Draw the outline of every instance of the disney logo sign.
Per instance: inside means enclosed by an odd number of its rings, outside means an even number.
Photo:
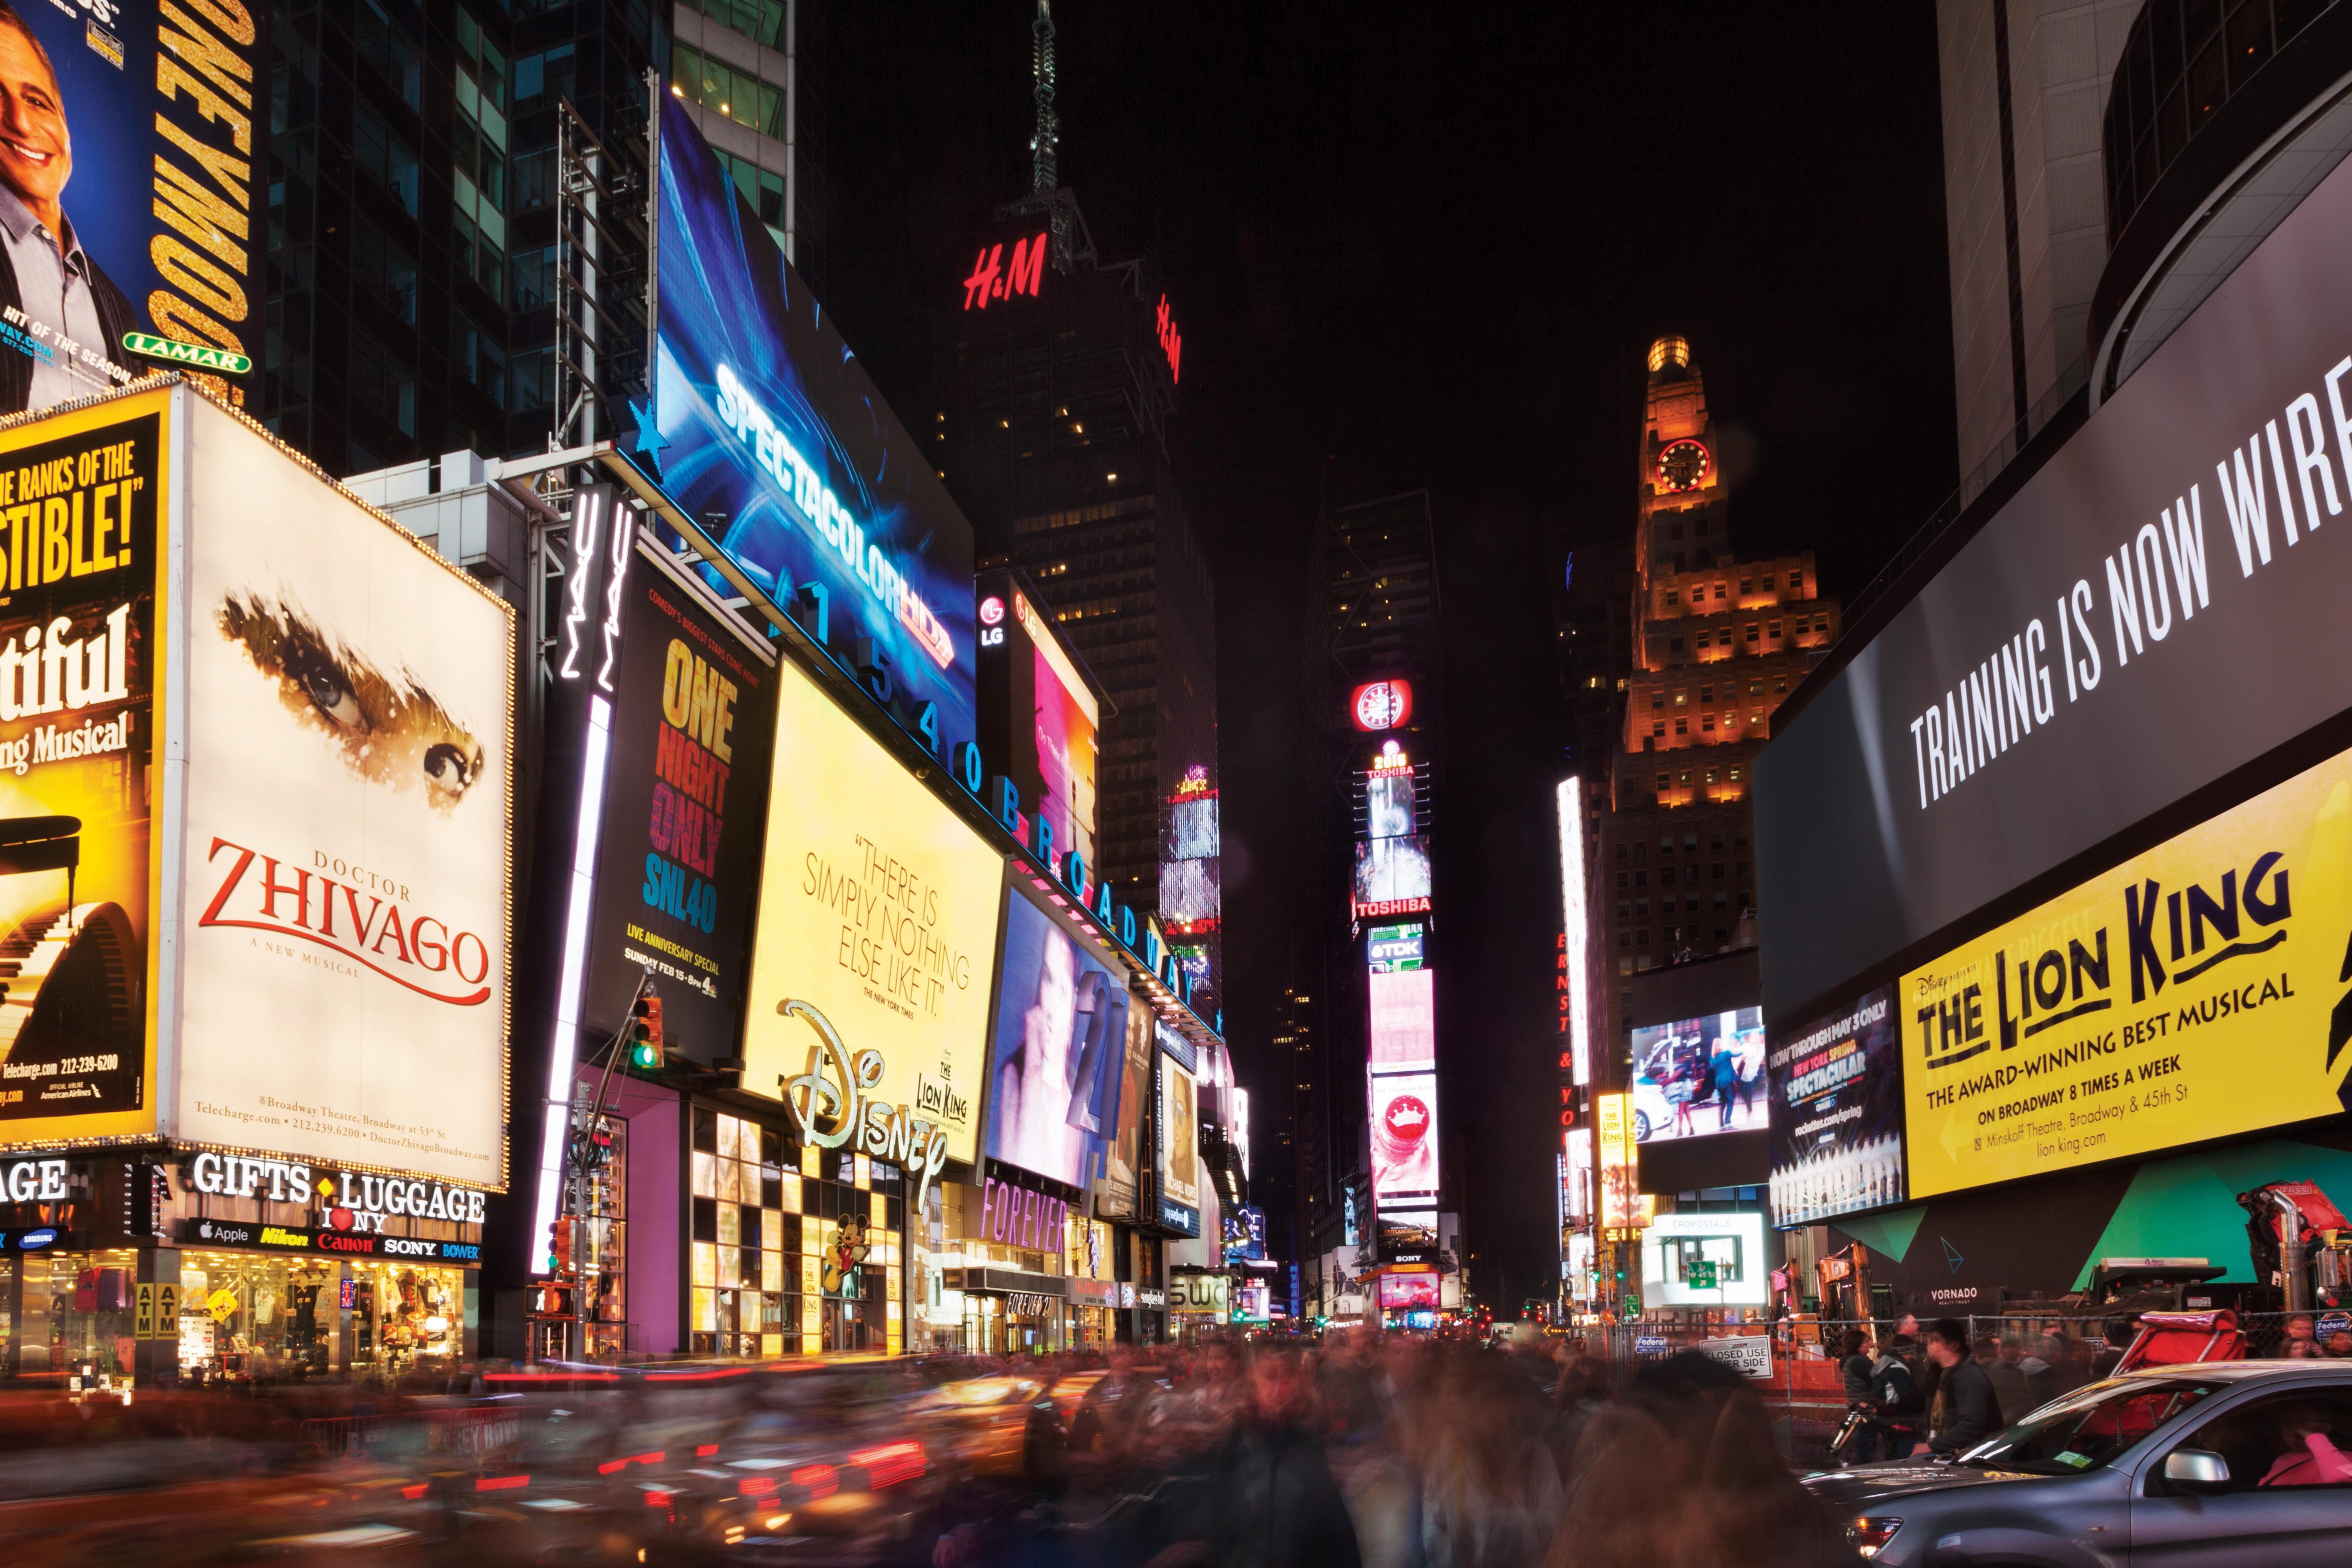
[[[808,1142],[826,1149],[845,1147],[897,1163],[919,1179],[910,1213],[923,1213],[930,1185],[941,1175],[947,1158],[947,1136],[930,1121],[866,1095],[884,1073],[885,1058],[872,1048],[851,1055],[835,1028],[819,1009],[796,998],[778,1003],[779,1015],[804,1019],[817,1034],[819,1043],[811,1048],[808,1070],[802,1075],[778,1078],[786,1101]]]

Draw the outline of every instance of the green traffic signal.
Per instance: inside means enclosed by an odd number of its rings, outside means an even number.
[[[649,1040],[640,1039],[634,1043],[631,1052],[631,1065],[635,1068],[647,1070],[658,1069],[662,1064],[662,1055],[658,1047]]]

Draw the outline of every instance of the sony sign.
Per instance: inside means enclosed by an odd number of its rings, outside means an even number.
[[[2340,287],[2339,259],[2352,250],[2352,163],[2332,174],[1864,646],[1783,711],[1755,768],[1764,1007],[1773,1019],[1856,980],[2168,807],[2352,708],[2352,666],[2338,647],[2352,543],[2352,297]]]

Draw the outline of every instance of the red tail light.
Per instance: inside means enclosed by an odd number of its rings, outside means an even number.
[[[879,1489],[922,1475],[927,1466],[924,1447],[919,1441],[908,1440],[851,1453],[848,1457],[850,1464],[866,1468],[871,1476],[873,1489]]]
[[[807,1489],[814,1498],[831,1497],[839,1488],[836,1469],[829,1465],[819,1464],[797,1468],[792,1472],[792,1479],[797,1484]]]
[[[529,1485],[531,1478],[528,1475],[491,1478],[481,1478],[475,1482],[475,1490],[480,1492],[519,1489]]]

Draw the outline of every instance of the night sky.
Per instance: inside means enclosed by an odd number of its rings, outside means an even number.
[[[1228,1035],[1255,1096],[1258,1181],[1265,1184],[1286,1074],[1262,1058],[1289,931],[1299,921],[1299,618],[1319,484],[1339,503],[1425,485],[1436,509],[1448,731],[1437,806],[1440,1047],[1472,1090],[1466,1203],[1475,1287],[1500,1308],[1552,1289],[1551,963],[1559,911],[1552,796],[1563,741],[1539,519],[1551,507],[1619,496],[1630,534],[1644,348],[1666,331],[1691,339],[1732,483],[1731,539],[1741,557],[1813,549],[1828,593],[1857,590],[1957,484],[1934,8],[1614,7],[1179,4],[1057,3],[1061,163],[1106,260],[1157,249],[1185,338],[1177,478],[1217,575]],[[812,64],[831,101],[829,297],[844,331],[908,422],[930,404],[930,335],[969,262],[964,237],[992,205],[1028,188],[1030,5],[835,6],[830,60]]]

